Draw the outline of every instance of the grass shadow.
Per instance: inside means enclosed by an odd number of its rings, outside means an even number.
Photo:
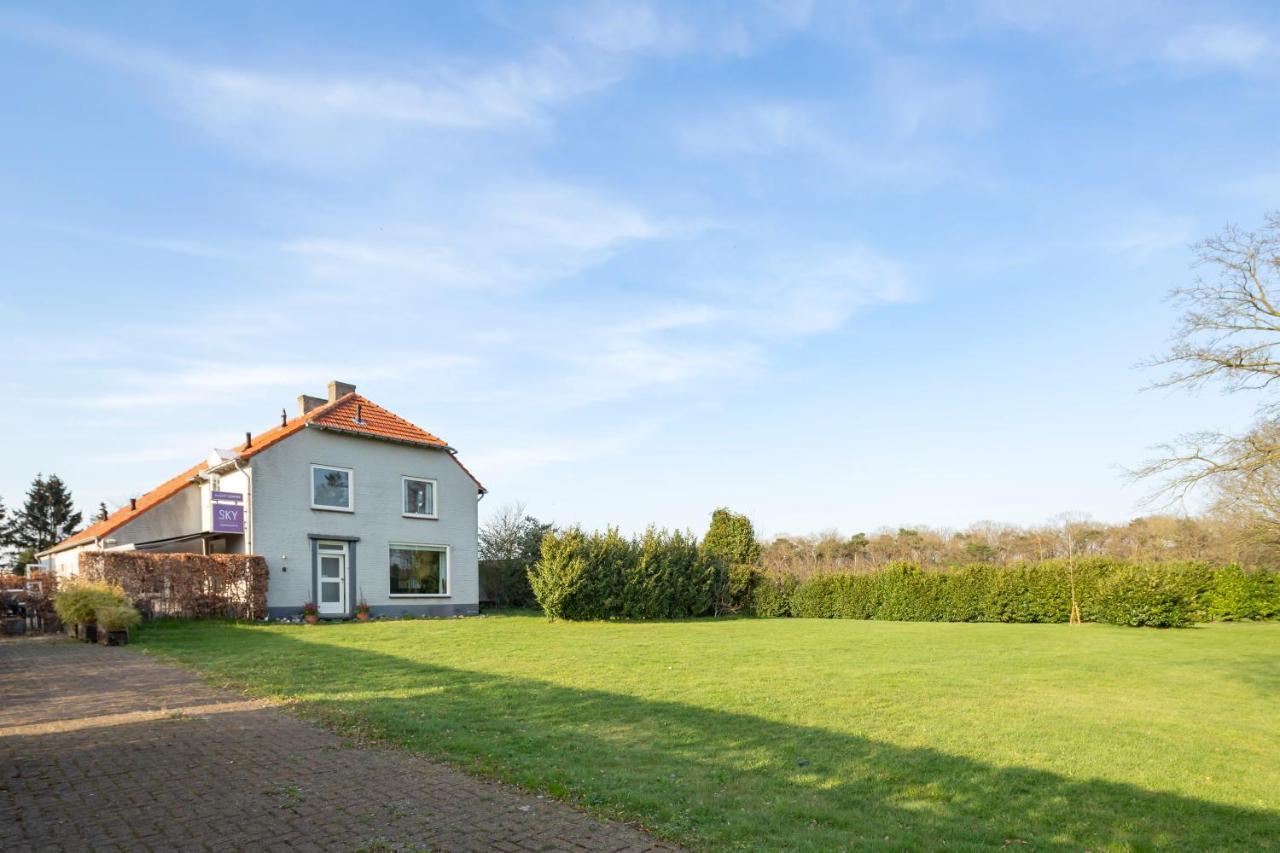
[[[215,636],[197,631],[155,637],[157,649],[261,693],[302,698],[297,710],[348,731],[385,740],[448,759],[471,770],[549,792],[615,818],[638,821],[665,836],[703,847],[838,849],[851,847],[972,849],[1017,844],[1066,849],[1271,849],[1280,844],[1280,813],[1225,805],[1104,780],[1069,778],[1043,770],[997,766],[931,749],[903,747],[839,732],[798,726],[673,702],[644,700],[625,693],[572,688],[537,680],[487,674],[409,660],[379,651],[310,642],[288,634],[227,626]]]

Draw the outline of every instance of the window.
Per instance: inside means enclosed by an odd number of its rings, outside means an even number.
[[[448,596],[448,550],[446,546],[408,544],[391,544],[390,549],[390,580],[389,593],[393,596]]]
[[[436,481],[427,479],[410,477],[403,477],[403,515],[422,518],[436,518]]]
[[[352,470],[321,465],[312,465],[312,492],[311,505],[313,509],[353,511]]]

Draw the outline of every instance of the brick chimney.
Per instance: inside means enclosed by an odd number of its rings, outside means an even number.
[[[325,405],[328,401],[323,398],[303,394],[298,397],[298,412],[299,416],[305,415],[309,412],[321,406]]]
[[[336,380],[333,380],[328,383],[328,402],[332,402],[347,394],[355,392],[357,386]]]

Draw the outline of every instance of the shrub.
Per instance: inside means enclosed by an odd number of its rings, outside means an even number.
[[[719,508],[713,512],[709,529],[701,544],[701,550],[710,557],[720,561],[724,565],[758,565],[761,557],[761,549],[750,520],[747,516],[733,512],[726,508]]]
[[[1178,577],[1177,571],[1144,566],[1126,566],[1114,569],[1101,584],[1096,609],[1098,621],[1137,627],[1182,627],[1193,623],[1194,607],[1185,578]]]
[[[780,573],[766,573],[762,572],[757,574],[750,593],[750,611],[755,615],[763,617],[783,617],[792,615],[792,595],[797,586],[797,582],[794,576]]]
[[[131,606],[125,605],[107,605],[98,607],[96,611],[96,620],[99,628],[108,631],[127,631],[137,626],[141,621],[141,616],[137,610]]]
[[[1274,618],[1280,615],[1280,574],[1231,567],[1216,569],[1202,563],[1177,563],[1140,566],[1107,559],[1082,559],[1073,564],[1060,560],[1005,566],[974,564],[947,571],[923,571],[914,564],[900,563],[866,574],[832,573],[817,575],[798,582],[775,576],[758,582],[752,593],[758,615],[793,615],[799,617],[934,621],[1065,622],[1070,619],[1073,574],[1076,598],[1084,621],[1168,628],[1205,620]]]
[[[536,603],[529,579],[529,563],[520,559],[493,559],[479,561],[479,577],[482,601],[489,602],[501,607],[527,607]]]
[[[136,551],[86,551],[79,555],[80,575],[86,579],[107,581],[122,588],[131,601],[151,614],[190,618],[261,618],[265,616],[269,573],[265,559],[257,554],[200,554]]]
[[[97,622],[97,613],[99,609],[129,605],[122,588],[105,583],[83,581],[65,585],[58,593],[54,601],[55,611],[63,623],[90,624]]]
[[[627,539],[616,528],[590,533],[574,528],[561,532],[549,531],[542,542],[541,559],[529,571],[529,581],[535,597],[549,618],[577,620],[623,618],[645,619],[686,617],[711,613],[722,570],[719,562],[700,552],[693,535],[650,528],[642,537]]]
[[[1280,618],[1280,575],[1262,570],[1246,570],[1236,564],[1216,571],[1199,600],[1201,618],[1210,621],[1234,621]]]
[[[719,573],[715,602],[716,613],[725,612],[738,613],[751,608],[751,599],[753,589],[761,574],[755,565],[740,564],[731,564]]]

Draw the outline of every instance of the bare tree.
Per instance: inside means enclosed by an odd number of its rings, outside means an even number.
[[[479,528],[479,557],[483,560],[514,560],[520,556],[522,537],[527,523],[526,506],[519,502],[509,502],[497,508]]]
[[[1190,287],[1176,289],[1172,295],[1185,311],[1169,352],[1149,364],[1171,369],[1169,375],[1155,387],[1185,386],[1194,390],[1216,384],[1229,393],[1244,391],[1270,392],[1258,406],[1259,421],[1244,435],[1207,432],[1189,434],[1159,449],[1161,455],[1134,472],[1137,478],[1156,478],[1160,483],[1156,496],[1179,502],[1199,487],[1206,487],[1222,497],[1247,493],[1255,500],[1271,501],[1267,488],[1254,489],[1249,484],[1272,479],[1280,457],[1280,396],[1275,395],[1273,383],[1280,379],[1280,211],[1268,215],[1260,231],[1244,231],[1232,225],[1198,245],[1197,267],[1205,270]],[[1269,504],[1268,512],[1275,513],[1280,506]]]

